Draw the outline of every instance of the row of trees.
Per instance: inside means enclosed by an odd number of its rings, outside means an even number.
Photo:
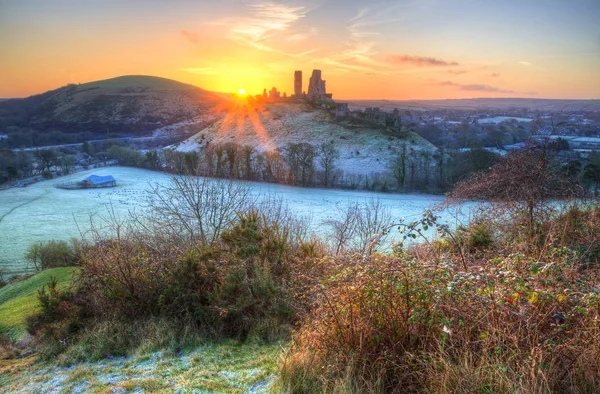
[[[0,184],[25,178],[36,176],[51,176],[51,169],[62,174],[68,174],[75,168],[76,162],[74,156],[53,150],[38,150],[33,152],[5,150],[0,150]]]
[[[407,144],[401,146],[389,162],[387,171],[364,176],[346,173],[339,163],[340,153],[333,141],[316,146],[306,143],[290,143],[284,149],[259,152],[255,148],[232,143],[209,145],[201,152],[149,151],[144,154],[125,148],[112,149],[109,153],[110,157],[118,160],[121,164],[138,166],[151,169],[164,169],[170,172],[199,174],[213,177],[271,182],[301,186],[335,187],[384,191],[421,191],[436,192],[445,191],[460,178],[488,167],[496,161],[498,156],[482,149],[477,149],[466,151],[440,149],[435,151],[424,149],[416,149]]]

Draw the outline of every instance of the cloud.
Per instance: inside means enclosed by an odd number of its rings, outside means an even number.
[[[531,62],[520,60],[522,61],[517,62],[520,64],[524,66],[531,66],[532,64]]]
[[[389,64],[377,60],[377,52],[375,48],[377,44],[377,38],[380,34],[375,28],[376,26],[394,22],[386,16],[393,7],[362,8],[358,10],[354,16],[348,20],[346,29],[348,34],[347,39],[343,42],[344,46],[340,51],[335,51],[320,59],[314,59],[313,62],[324,63],[336,67],[336,69],[346,72],[354,71],[375,74],[388,74],[389,68]]]
[[[260,2],[248,4],[250,17],[235,18],[231,18],[217,22],[230,27],[229,38],[246,44],[260,50],[272,52],[277,50],[265,42],[268,39],[286,32],[296,22],[305,17],[308,10],[305,6],[294,6],[282,4],[275,2]]]
[[[188,30],[182,29],[180,32],[181,36],[182,35],[191,42],[194,43],[198,43],[199,41],[198,35],[194,32]]]
[[[488,75],[491,77],[494,78],[500,77],[500,74],[498,73],[493,73]]]
[[[431,57],[416,56],[406,55],[391,55],[387,57],[387,61],[392,64],[410,64],[415,65],[419,67],[437,67],[458,66],[459,63],[452,61],[448,61]]]
[[[458,75],[467,73],[467,71],[465,70],[447,70],[446,72],[450,74]]]
[[[456,88],[460,90],[469,91],[487,92],[504,93],[516,93],[512,90],[507,90],[492,86],[483,84],[459,84],[454,82],[448,81],[444,81],[436,83],[441,86],[451,86]]]

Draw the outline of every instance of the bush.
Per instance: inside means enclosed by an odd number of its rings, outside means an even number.
[[[75,265],[79,260],[79,247],[78,243],[74,242],[70,245],[65,241],[49,241],[45,243],[41,242],[37,242],[31,245],[27,250],[25,258],[34,264],[36,270],[70,266]]]
[[[418,261],[406,255],[396,258],[380,256],[354,261],[340,274],[329,280],[321,290],[321,296],[316,308],[295,338],[294,344],[283,366],[280,385],[290,392],[511,392],[595,392],[600,389],[600,344],[593,339],[600,335],[597,319],[600,312],[600,294],[591,287],[600,273],[596,270],[580,276],[569,249],[553,249],[540,261],[526,259],[519,255],[500,256],[470,274],[449,262],[437,264]]]
[[[58,282],[56,278],[52,276],[47,285],[38,291],[38,298],[40,307],[40,311],[28,317],[27,322],[28,331],[36,335],[41,341],[46,342],[42,356],[49,356],[53,355],[61,349],[64,349],[74,333],[79,329],[81,323],[80,318],[81,308],[74,303],[74,296],[71,291],[57,289]]]

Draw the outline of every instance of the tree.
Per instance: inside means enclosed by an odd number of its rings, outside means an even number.
[[[223,230],[232,224],[236,217],[236,212],[240,212],[252,204],[251,191],[249,186],[229,180],[213,179],[203,177],[183,175],[171,175],[169,184],[155,184],[151,186],[146,197],[146,203],[149,209],[147,219],[143,224],[154,235],[161,238],[165,236],[176,241],[178,245],[191,244],[211,245],[218,239]]]
[[[35,155],[39,165],[41,166],[41,172],[50,171],[50,168],[55,165],[57,158],[56,152],[52,150],[45,149],[41,150],[36,150]]]
[[[397,191],[404,190],[404,184],[406,175],[407,165],[407,144],[403,143],[397,156],[392,163],[392,172],[397,184]]]
[[[33,263],[34,267],[36,271],[40,271],[41,269],[41,251],[42,243],[40,242],[36,242],[29,247],[25,255],[25,259],[32,263]]]
[[[26,259],[34,264],[36,271],[57,267],[72,266],[77,260],[77,256],[75,250],[65,241],[50,241],[45,243],[41,242],[37,242],[31,245],[28,249],[25,256]]]
[[[239,177],[236,173],[236,166],[239,149],[239,147],[237,144],[230,142],[231,143],[226,143],[224,147],[225,153],[227,157],[228,167],[228,177],[231,179],[235,179]]]
[[[243,168],[244,173],[243,176],[244,179],[249,180],[253,178],[253,172],[252,161],[254,153],[255,152],[253,146],[245,145],[242,150]]]
[[[62,174],[68,174],[75,168],[76,162],[74,157],[70,155],[64,155],[64,154],[57,157],[56,163],[59,167]]]
[[[147,167],[151,169],[157,169],[160,167],[161,161],[158,152],[155,150],[150,150],[152,151],[147,151],[145,155],[145,159]]]
[[[290,168],[290,175],[291,181],[295,184],[299,184],[303,186],[308,186],[313,182],[314,166],[314,159],[316,156],[316,152],[313,146],[307,143],[289,143],[285,150],[287,163]]]
[[[494,205],[501,204],[510,211],[523,217],[527,230],[527,234],[531,239],[535,234],[535,227],[538,222],[547,215],[547,203],[553,200],[569,198],[580,195],[580,186],[570,178],[557,161],[550,158],[544,146],[542,149],[533,149],[514,152],[501,159],[487,171],[478,173],[459,183],[449,196],[450,201],[455,200],[474,199],[488,201]]]
[[[91,156],[93,153],[93,149],[91,145],[90,145],[88,141],[85,141],[82,145],[81,149],[83,153],[85,153]]]
[[[584,182],[588,188],[593,188],[594,196],[597,198],[599,194],[600,184],[600,152],[594,152],[590,154],[589,159],[590,162],[584,167],[582,176]]]
[[[318,148],[319,162],[323,170],[323,182],[325,187],[331,187],[335,181],[335,162],[339,157],[339,152],[334,145],[333,140],[329,143],[325,143],[321,144]]]

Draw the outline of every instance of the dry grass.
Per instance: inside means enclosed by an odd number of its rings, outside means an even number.
[[[367,392],[503,393],[596,392],[600,389],[600,293],[598,289],[600,272],[598,264],[584,263],[581,249],[598,240],[595,221],[597,209],[571,211],[555,220],[556,225],[576,216],[576,223],[588,223],[578,228],[547,224],[546,242],[529,255],[507,252],[508,245],[466,255],[467,265],[459,258],[456,249],[442,243],[436,248],[422,247],[393,256],[354,257],[350,262],[337,260],[340,270],[318,288],[319,298],[314,309],[294,338],[293,346],[284,361],[279,386],[282,390],[295,393],[326,392],[352,393]]]

